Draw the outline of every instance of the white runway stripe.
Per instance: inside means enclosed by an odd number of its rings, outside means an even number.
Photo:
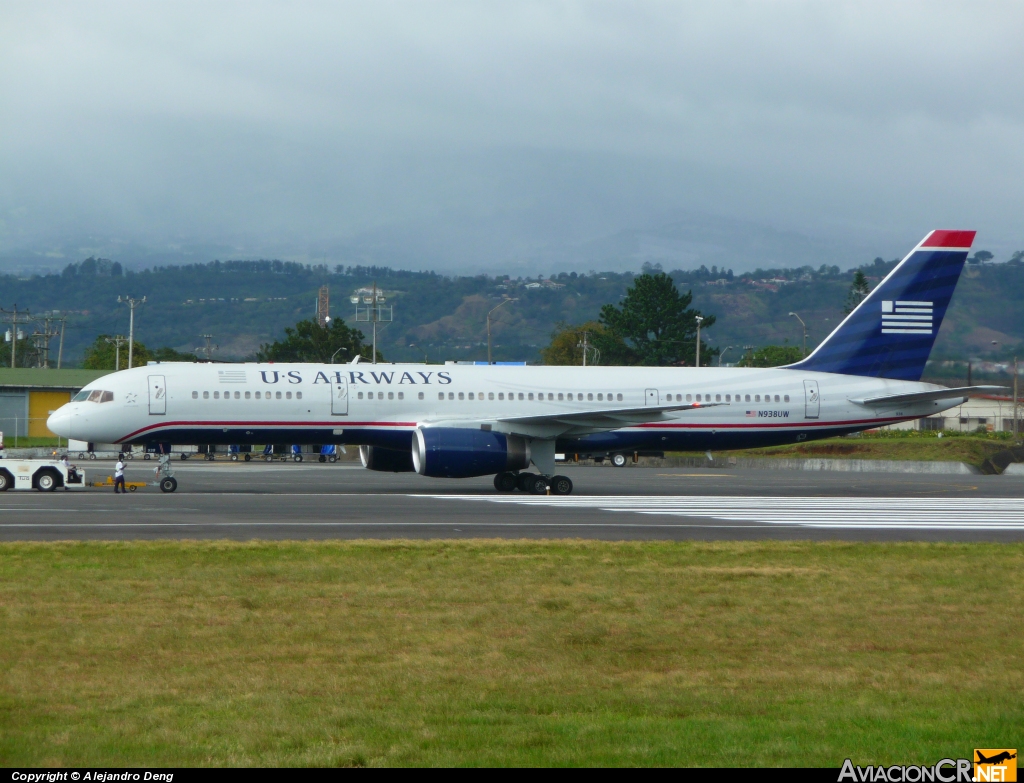
[[[654,496],[639,497],[621,496],[574,496],[566,497],[510,495],[489,497],[471,496],[434,496],[441,498],[541,507],[583,509],[651,515],[713,518],[725,522],[740,522],[825,528],[973,530],[1024,530],[1024,499],[952,498],[901,499],[895,498],[790,497]]]

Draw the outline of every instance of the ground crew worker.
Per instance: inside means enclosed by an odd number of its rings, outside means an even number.
[[[120,488],[120,493],[126,494],[124,474],[124,464],[120,456],[115,466],[114,485],[114,490],[115,494],[119,494],[119,486]]]

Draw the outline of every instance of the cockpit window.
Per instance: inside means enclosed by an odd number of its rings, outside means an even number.
[[[73,399],[73,401],[87,401],[101,403],[110,402],[114,400],[114,392],[95,389],[93,390],[84,390],[78,393]]]

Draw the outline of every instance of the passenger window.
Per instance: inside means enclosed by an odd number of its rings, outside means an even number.
[[[388,398],[389,400],[393,400],[394,398],[394,392],[388,392]]]
[[[518,398],[520,401],[524,400],[524,395],[521,391],[519,394],[518,392]]]
[[[236,391],[234,393],[234,399],[236,399],[236,400],[240,399],[240,392]]]
[[[251,393],[250,391],[246,391],[244,394],[245,399],[247,399],[247,400],[251,398]]]
[[[449,392],[448,395],[448,399],[450,400],[454,400],[454,392]]]
[[[260,391],[256,391],[254,397],[255,395],[255,399],[261,399],[261,393]]]
[[[478,399],[482,401],[485,399],[484,393],[483,392],[479,392],[478,395]]]
[[[468,392],[468,398],[469,400],[473,400],[474,398],[474,393],[470,392],[469,394]],[[460,398],[461,400],[461,396],[460,394]]]
[[[746,402],[750,402],[751,400],[751,396],[748,394],[745,395],[745,400]]]
[[[760,395],[755,395],[754,397],[754,401],[756,402],[760,402]]]
[[[696,401],[698,402],[702,401],[702,396],[701,394],[697,394],[696,397]]]
[[[617,394],[617,399],[618,401],[622,401],[623,399],[623,395],[620,393]]]
[[[597,396],[598,401],[603,401],[603,395],[602,393],[598,393]]]
[[[554,393],[549,392],[547,395],[548,396],[548,400],[553,401],[554,399]]]
[[[419,392],[418,395],[418,399],[420,400],[424,400],[425,396],[423,392]]]
[[[777,403],[780,402],[780,396],[776,394],[774,397],[774,401]]]
[[[296,394],[296,398],[298,399],[302,399],[302,393],[301,391],[297,391]]]
[[[534,394],[532,393],[528,393],[528,398],[531,402],[534,398]]]
[[[444,392],[439,392],[438,399],[443,401],[445,397]]]
[[[403,400],[404,398],[404,392],[399,392],[398,394],[398,398],[399,400]]]
[[[292,393],[293,392],[289,391],[285,393],[286,399],[292,399]]]
[[[357,398],[361,400],[362,399],[364,398],[364,394],[361,390],[357,395]]]
[[[685,398],[687,402],[691,402],[692,400],[692,395],[687,393]]]
[[[715,397],[716,402],[721,402],[721,394],[716,394]]]
[[[731,396],[730,394],[726,394],[725,396],[725,400],[726,402],[730,402],[731,400]]]
[[[787,395],[784,395],[784,401],[788,403],[789,401],[790,403],[790,397],[787,393]]]
[[[218,399],[220,398],[220,394],[219,391],[214,391],[213,395],[214,399]]]
[[[197,391],[193,391],[192,394],[192,399],[198,399],[199,396]]]
[[[465,398],[464,394],[463,392],[459,392],[458,395],[458,399],[460,400],[464,400]]]
[[[498,395],[498,399],[500,400],[504,400],[504,394],[503,392],[499,392]]]
[[[488,399],[490,400],[494,400],[494,393],[492,392],[490,393],[488,393]]]
[[[209,393],[208,391],[204,391],[203,394],[203,399],[209,399]]]
[[[558,393],[558,399],[559,401],[563,401],[564,397],[563,393]]]
[[[381,391],[377,393],[377,399],[379,400],[383,400],[384,398],[384,393]]]
[[[278,390],[275,394],[275,398],[279,400],[282,398],[282,393],[279,391]]]
[[[594,399],[594,395],[592,393],[588,393],[587,397],[588,401],[592,401]]]

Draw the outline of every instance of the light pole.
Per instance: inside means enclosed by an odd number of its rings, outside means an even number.
[[[1019,434],[1018,411],[1018,369],[1017,358],[1015,355],[1014,360],[1013,400],[1013,439],[1016,444]]]
[[[789,316],[795,317],[798,320],[802,327],[803,333],[803,355],[807,356],[806,346],[807,336],[807,328],[805,323],[802,319],[797,313],[793,312],[789,312]]]
[[[492,365],[491,332],[491,314],[501,307],[508,303],[518,301],[518,298],[505,298],[503,301],[493,308],[487,313],[487,342],[488,350],[487,354],[488,358],[488,365]]]
[[[336,355],[340,352],[348,349],[344,346],[342,346],[333,353],[330,362],[333,365]]]
[[[145,296],[140,299],[134,299],[127,296],[123,298],[118,296],[118,303],[127,303],[130,309],[130,326],[128,348],[129,346],[128,369],[133,368],[134,325],[134,311],[136,307],[146,302]]]
[[[700,332],[701,324],[704,319],[703,316],[698,315],[695,317],[697,326],[696,335],[696,344],[695,367],[699,367],[700,355]]]
[[[731,346],[728,346],[720,353],[719,358],[719,367],[721,367],[723,358],[726,352],[734,347],[734,346],[729,345]]]

